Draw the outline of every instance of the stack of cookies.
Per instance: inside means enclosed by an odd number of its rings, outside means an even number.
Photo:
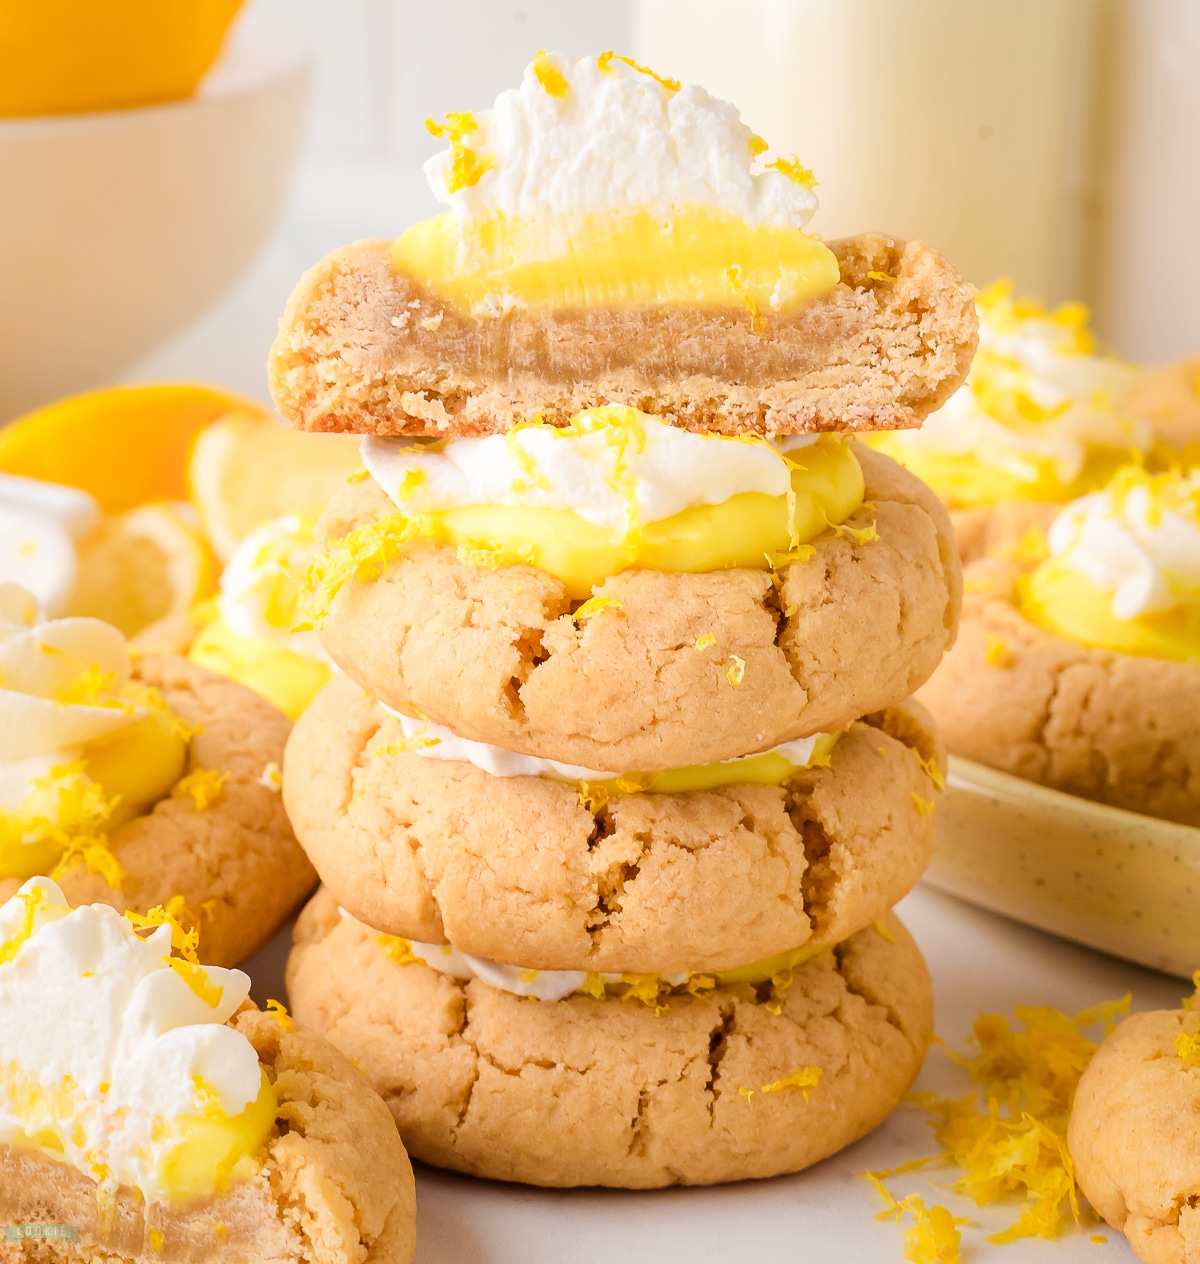
[[[971,290],[931,248],[873,235],[827,245],[800,230],[816,205],[810,175],[793,159],[762,165],[764,147],[728,105],[608,54],[575,60],[542,53],[492,111],[431,125],[451,143],[426,169],[450,211],[389,242],[358,243],[321,262],[297,286],[272,354],[272,387],[280,410],[301,428],[362,433],[366,474],[333,500],[320,523],[309,596],[325,650],[341,669],[295,725],[284,768],[285,806],[324,886],[298,923],[288,984],[295,1015],[353,1058],[390,1106],[412,1155],[463,1172],[548,1186],[708,1183],[797,1171],[861,1137],[889,1114],[916,1076],[932,1033],[931,987],[922,956],[891,910],[928,864],[943,757],[929,717],[909,699],[954,639],[962,585],[947,511],[922,482],[844,433],[918,424],[962,383],[976,340]]]

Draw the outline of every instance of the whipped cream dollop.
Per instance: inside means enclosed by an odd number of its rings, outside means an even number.
[[[1124,403],[1143,378],[1141,370],[1114,357],[1095,355],[1083,305],[1067,304],[1052,313],[1027,300],[1013,300],[1007,286],[999,282],[978,296],[979,349],[965,384],[917,430],[902,432],[893,439],[903,449],[967,456],[1031,482],[1038,478],[1038,462],[1050,461],[1057,480],[1067,486],[1079,477],[1091,452],[1104,448],[1119,452],[1148,451],[1154,439],[1150,426],[1123,413]]]
[[[1086,576],[1094,585],[1112,594],[1112,611],[1115,618],[1127,620],[1172,609],[1185,604],[1200,604],[1200,471],[1150,476],[1136,469],[1120,473],[1109,487],[1076,500],[1058,515],[1046,536],[1051,555]]]
[[[53,769],[78,759],[89,744],[111,737],[149,714],[146,708],[126,696],[133,666],[123,633],[110,625],[93,618],[70,618],[39,622],[40,612],[31,595],[11,584],[0,586],[0,809],[17,809]]]
[[[251,980],[241,971],[199,966],[172,957],[172,929],[164,924],[142,938],[127,919],[103,904],[70,909],[60,889],[46,878],[33,878],[0,908],[0,1142],[37,1145],[85,1172],[107,1191],[126,1184],[153,1201],[168,1195],[162,1165],[179,1139],[178,1120],[219,1113],[239,1115],[261,1092],[261,1069],[255,1049],[243,1035],[224,1025],[247,997]]]
[[[756,160],[766,147],[741,120],[737,108],[694,85],[681,87],[610,53],[573,59],[558,53],[541,53],[525,70],[520,87],[500,93],[492,109],[447,117],[451,148],[432,156],[424,168],[434,195],[464,221],[500,216],[528,219],[589,217],[641,207],[669,215],[681,207],[708,208],[740,218],[749,225],[802,229],[818,206],[811,176],[796,165],[764,166]]]
[[[330,662],[314,631],[291,631],[299,620],[298,607],[304,577],[317,552],[311,523],[294,514],[275,519],[252,531],[233,553],[221,576],[217,611],[234,634],[268,643],[322,663]]]
[[[415,515],[477,505],[521,506],[569,510],[589,522],[622,534],[630,529],[634,517],[645,524],[666,519],[694,506],[720,504],[746,491],[785,497],[791,486],[791,471],[779,448],[764,440],[748,441],[682,430],[629,408],[608,406],[579,413],[570,427],[528,426],[503,435],[457,439],[438,446],[404,438],[367,436],[362,443],[363,463],[381,488],[405,514]]]
[[[601,781],[618,777],[631,770],[597,770],[517,753],[495,746],[460,737],[447,728],[409,716],[380,703],[380,707],[400,721],[406,739],[412,743],[412,750],[423,757],[471,764],[490,775],[500,777],[543,776],[565,780]],[[808,766],[819,746],[827,739],[822,733],[782,744],[756,754],[719,761],[720,765],[730,769],[730,781],[736,781],[737,766],[765,755],[780,756],[798,769]]]
[[[74,488],[0,472],[0,582],[12,582],[30,591],[52,616],[65,612],[75,585],[77,570],[77,543],[100,521],[100,507],[90,495]]]

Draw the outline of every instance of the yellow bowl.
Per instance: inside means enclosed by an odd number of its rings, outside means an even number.
[[[216,57],[227,30],[243,0],[0,0],[0,116],[27,116],[85,112],[160,103],[189,97]]]
[[[993,911],[1069,939],[1158,970],[1187,977],[1200,966],[1200,830],[1085,800],[952,756],[940,815],[934,861],[925,878],[931,885]]]

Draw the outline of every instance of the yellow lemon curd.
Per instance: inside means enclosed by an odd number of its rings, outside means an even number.
[[[769,569],[810,556],[809,543],[830,528],[836,529],[865,503],[862,468],[846,440],[828,434],[784,457],[790,468],[790,489],[784,496],[745,491],[717,504],[694,506],[658,521],[640,522],[636,502],[636,478],[627,465],[627,452],[645,442],[636,409],[608,406],[582,412],[568,427],[545,429],[560,440],[603,429],[618,454],[613,485],[627,501],[628,515],[623,533],[590,521],[569,509],[524,505],[477,505],[437,510],[413,516],[394,515],[355,529],[315,562],[306,581],[306,605],[321,618],[344,583],[353,578],[363,583],[379,577],[413,540],[423,539],[456,546],[461,561],[493,567],[524,563],[559,578],[573,600],[587,599],[604,579],[629,569],[700,573],[736,567]],[[763,439],[709,437],[712,443],[766,443]],[[539,473],[530,467],[529,480],[534,485]]]
[[[748,311],[758,332],[768,313],[786,314],[837,286],[841,275],[836,257],[820,239],[797,229],[749,225],[730,213],[704,208],[682,208],[668,218],[643,207],[623,212],[589,216],[559,229],[566,240],[563,249],[546,246],[555,226],[496,214],[464,224],[450,211],[409,227],[392,245],[392,263],[460,311],[474,315],[499,315],[515,307],[528,310],[630,309],[665,306]]]
[[[1112,595],[1060,558],[1048,558],[1018,584],[1019,607],[1024,616],[1047,631],[1084,645],[1130,655],[1200,663],[1200,601],[1180,604],[1170,609],[1121,620],[1112,613]]]
[[[77,852],[92,865],[102,860],[106,833],[134,818],[167,794],[185,772],[188,732],[153,691],[131,688],[132,699],[147,705],[148,714],[106,738],[87,745],[81,758],[56,766],[47,776],[34,779],[34,787],[17,809],[0,809],[0,880],[52,874],[65,857]],[[109,856],[104,872],[111,883],[119,877],[119,869]]]
[[[260,694],[295,721],[332,676],[328,665],[278,645],[237,633],[221,618],[216,618],[199,632],[189,651],[189,659],[196,664],[235,680]]]

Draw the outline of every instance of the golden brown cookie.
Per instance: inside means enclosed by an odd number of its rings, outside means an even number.
[[[841,283],[791,314],[709,311],[683,306],[565,311],[536,316],[518,309],[499,318],[466,317],[415,279],[394,269],[388,241],[363,241],[336,251],[307,272],[290,298],[268,363],[272,395],[282,415],[303,430],[444,436],[502,433],[539,410],[549,424],[564,424],[585,407],[626,403],[687,429],[732,434],[913,427],[948,398],[966,376],[978,337],[972,289],[938,253],[924,244],[867,234],[829,244],[841,266]]]
[[[932,990],[924,960],[899,921],[889,914],[883,928],[865,930],[771,984],[727,986],[695,996],[672,994],[661,1011],[637,1001],[574,996],[558,1002],[527,1001],[474,981],[462,984],[423,965],[394,965],[371,930],[338,913],[334,897],[322,890],[301,916],[289,965],[289,988],[297,1014],[355,1060],[391,1108],[410,1153],[428,1162],[482,1176],[550,1186],[605,1185],[634,1188],[714,1183],[797,1171],[837,1151],[876,1127],[898,1103],[920,1068],[932,1031]],[[820,1068],[819,1082],[808,1090],[796,1085],[812,1078],[811,1068]]]
[[[950,752],[1082,797],[1185,824],[1200,826],[1200,664],[1126,655],[1088,647],[1048,633],[1024,618],[1015,604],[1019,563],[985,558],[966,567],[964,609],[957,642],[919,696],[939,724]]]
[[[1031,532],[1044,533],[1064,506],[1061,502],[1015,501],[983,507],[948,509],[958,545],[960,558],[964,566],[983,557],[1011,555],[1020,548]]]
[[[160,690],[169,708],[189,725],[200,730],[188,743],[187,773],[202,769],[225,775],[220,791],[210,805],[200,810],[191,796],[165,797],[149,811],[118,827],[107,841],[124,874],[118,890],[79,861],[55,878],[72,905],[99,903],[142,913],[181,895],[199,924],[199,955],[205,963],[232,967],[266,943],[316,884],[316,874],[295,839],[278,792],[263,775],[270,765],[281,768],[291,723],[277,709],[247,688],[179,658],[143,656],[135,660],[133,677]],[[9,898],[20,885],[20,879],[0,880],[0,901]]]
[[[1166,451],[1161,457],[1192,465],[1200,461],[1200,355],[1164,366],[1146,375],[1142,385],[1127,401],[1128,411],[1149,423]]]
[[[595,592],[621,602],[578,624],[563,583],[523,564],[492,569],[461,561],[452,546],[416,542],[375,581],[349,581],[337,595],[321,630],[322,644],[352,679],[391,707],[416,709],[465,738],[604,771],[657,770],[731,758],[819,732],[844,728],[860,716],[899,703],[929,676],[955,634],[961,589],[959,564],[946,510],[928,488],[888,458],[855,444],[865,475],[867,504],[848,521],[851,529],[875,525],[879,538],[860,541],[840,531],[815,542],[815,556],[782,569],[777,589],[766,570],[736,569],[700,574],[631,570],[608,579]],[[330,503],[319,529],[327,543],[364,522],[396,512],[373,481],[350,486]]]
[[[380,750],[403,738],[402,727],[350,681],[334,679],[297,723],[287,747],[284,800],[298,837],[340,906],[379,931],[427,943],[451,942],[466,953],[528,968],[638,973],[718,970],[773,956],[811,940],[835,942],[866,926],[909,891],[931,859],[936,789],[925,768],[944,759],[929,717],[911,702],[855,724],[839,738],[828,767],[803,770],[786,785],[728,785],[710,792],[627,794],[592,809],[583,807],[578,784],[535,776],[497,777],[466,763]]]
[[[267,1142],[257,1174],[233,1182],[226,1193],[169,1204],[147,1204],[136,1191],[123,1187],[117,1191],[110,1229],[105,1230],[97,1184],[79,1169],[29,1149],[0,1145],[0,1225],[40,1220],[75,1228],[79,1240],[56,1239],[40,1249],[54,1259],[89,1264],[169,1264],[173,1262],[234,1264],[409,1264],[415,1248],[415,1191],[410,1163],[385,1106],[346,1058],[319,1036],[247,1007],[228,1024],[249,1038],[272,1079],[279,1102],[277,1129]],[[0,1264],[25,1264],[31,1257],[22,1243],[0,1240]]]
[[[1182,1056],[1190,1048],[1200,1051],[1200,1009],[1137,1013],[1120,1024],[1104,1042],[1080,1080],[1071,1116],[1067,1140],[1081,1190],[1104,1219],[1126,1236],[1137,1255],[1148,1264],[1200,1264],[1200,1055]]]

